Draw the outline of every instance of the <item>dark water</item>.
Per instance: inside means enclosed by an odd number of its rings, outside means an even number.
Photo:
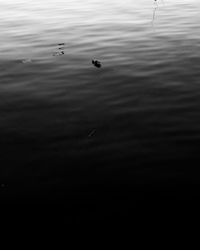
[[[127,0],[104,1],[94,0],[42,1],[8,0],[0,4],[1,9],[0,24],[0,124],[1,164],[0,177],[2,202],[17,204],[64,204],[65,209],[73,210],[73,216],[66,212],[65,216],[76,220],[101,219],[116,215],[122,218],[140,204],[151,206],[161,202],[164,207],[173,202],[191,200],[195,202],[199,198],[200,125],[200,1],[190,1],[168,0],[155,2],[146,0],[135,1]],[[91,62],[95,57],[102,62],[102,68],[95,68]]]

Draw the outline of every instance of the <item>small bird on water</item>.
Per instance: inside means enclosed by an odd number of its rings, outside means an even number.
[[[97,67],[100,68],[101,66],[101,65],[100,61],[96,60],[92,60],[92,64]]]

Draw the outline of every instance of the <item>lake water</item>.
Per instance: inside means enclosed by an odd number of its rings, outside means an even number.
[[[199,193],[200,130],[200,2],[196,0],[161,0],[156,3],[152,0],[57,0],[0,0],[0,122],[1,162],[0,179],[3,202],[14,203],[60,203],[67,204],[76,210],[75,217],[86,218],[93,216],[100,218],[110,215],[113,208],[120,207],[121,211],[134,207],[137,200],[172,199],[189,199]],[[94,67],[91,61],[95,58],[101,62],[102,68]]]

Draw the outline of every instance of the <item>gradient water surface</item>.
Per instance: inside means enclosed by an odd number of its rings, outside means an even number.
[[[0,99],[1,183],[1,192],[7,201],[16,202],[22,197],[23,202],[32,201],[40,196],[49,201],[68,202],[70,196],[80,205],[89,199],[95,207],[106,214],[103,200],[123,200],[123,204],[131,204],[139,197],[147,196],[147,190],[152,188],[153,196],[157,196],[160,190],[170,196],[174,196],[178,192],[179,197],[191,196],[196,189],[190,186],[199,184],[200,120],[200,4],[198,0],[166,0],[154,2],[149,0],[108,0],[70,0],[66,1],[40,0],[31,1],[19,0],[0,0]],[[91,62],[94,57],[102,62],[102,68],[95,68]],[[189,192],[179,188],[180,183],[190,187]],[[82,212],[77,208],[78,214]]]

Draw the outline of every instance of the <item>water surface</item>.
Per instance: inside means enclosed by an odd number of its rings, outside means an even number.
[[[7,200],[17,202],[20,194],[24,200],[41,195],[49,200],[57,199],[65,203],[74,193],[82,200],[89,196],[102,211],[102,201],[111,194],[112,199],[124,198],[130,205],[138,197],[146,195],[149,188],[156,187],[152,191],[156,197],[159,190],[164,189],[170,196],[177,192],[179,197],[191,196],[195,192],[191,185],[199,182],[198,172],[200,136],[200,3],[196,0],[166,0],[154,2],[149,0],[132,1],[110,0],[70,0],[66,1],[40,0],[31,1],[19,0],[0,1],[0,34],[0,111],[1,173],[2,193]],[[102,62],[102,68],[95,68],[91,63],[95,57]],[[190,190],[188,194],[178,188],[181,182],[186,186],[190,185]]]

